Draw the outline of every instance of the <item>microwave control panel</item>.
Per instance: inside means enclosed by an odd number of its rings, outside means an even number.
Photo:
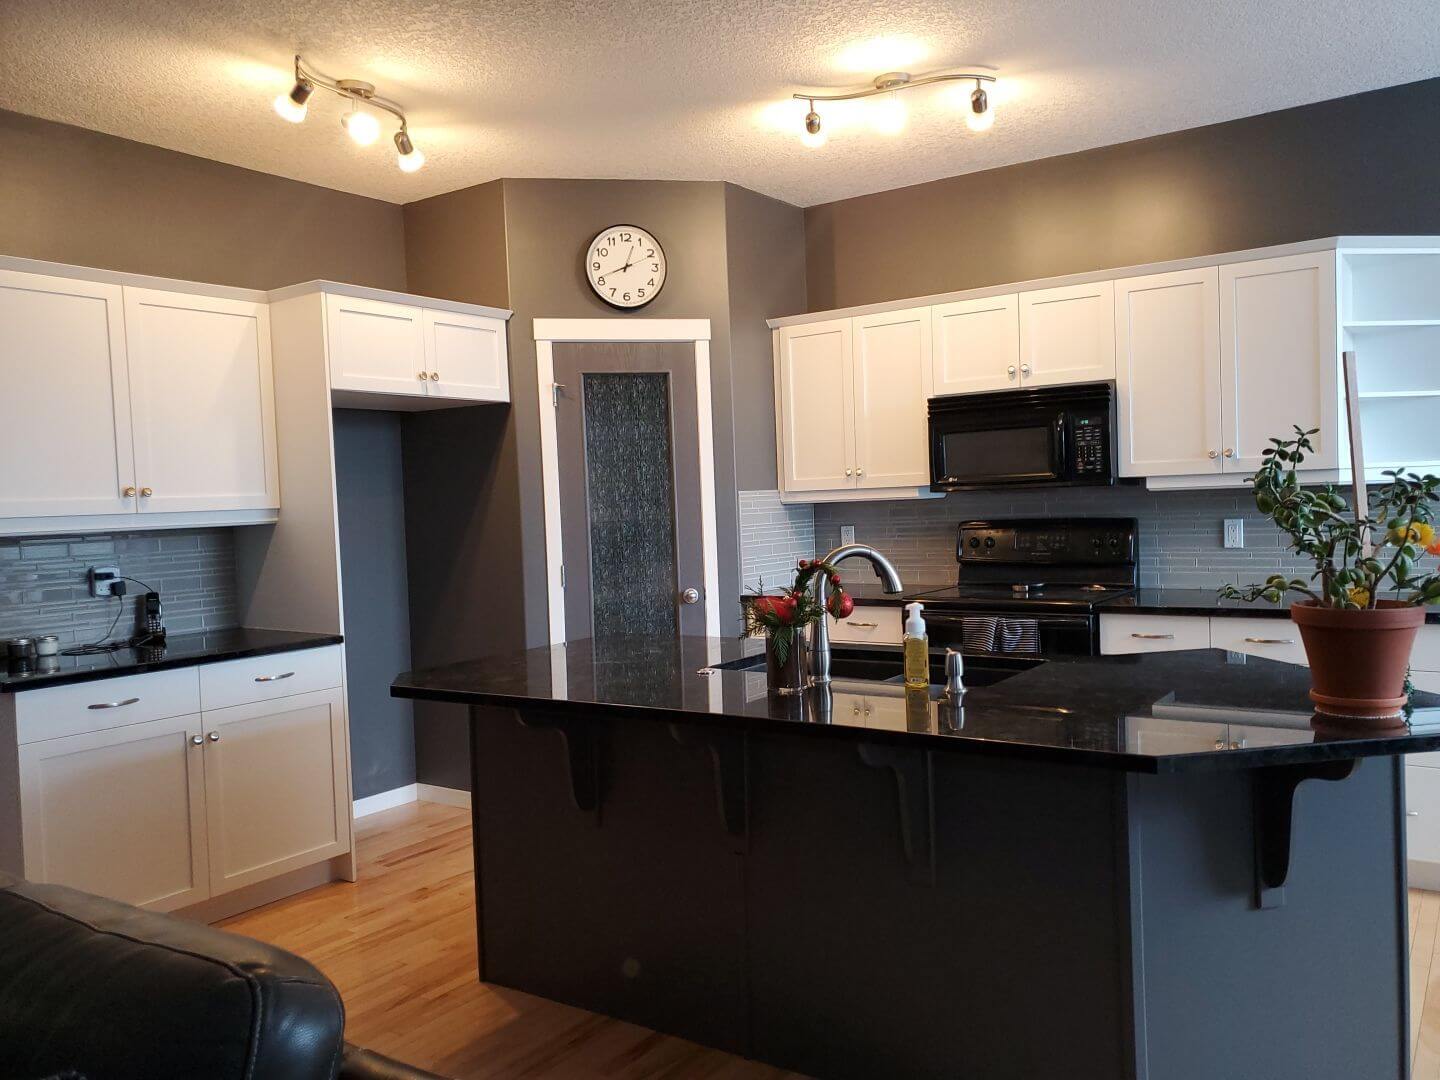
[[[1108,417],[1104,414],[1074,414],[1070,415],[1071,458],[1074,476],[1107,475],[1109,470],[1109,444]]]

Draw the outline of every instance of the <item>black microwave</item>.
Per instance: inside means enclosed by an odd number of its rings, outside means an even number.
[[[928,402],[930,443],[931,491],[945,492],[1004,486],[1113,485],[1115,481],[1115,395],[1113,383],[1101,382],[1057,387],[1011,390],[934,398]]]

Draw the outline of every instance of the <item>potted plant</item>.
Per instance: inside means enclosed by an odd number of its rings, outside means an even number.
[[[1404,710],[1409,659],[1416,634],[1425,619],[1425,604],[1440,601],[1440,573],[1419,571],[1417,564],[1424,554],[1440,554],[1435,518],[1440,496],[1440,478],[1396,470],[1385,471],[1388,481],[1370,494],[1364,514],[1352,508],[1333,485],[1304,489],[1296,471],[1313,447],[1308,437],[1317,432],[1297,427],[1293,440],[1273,439],[1252,482],[1256,506],[1290,537],[1290,547],[1313,560],[1315,571],[1308,580],[1275,574],[1261,584],[1240,589],[1226,585],[1220,593],[1227,598],[1280,602],[1287,593],[1299,594],[1289,610],[1302,638],[1311,669],[1311,697],[1320,714],[1351,719],[1393,720]]]
[[[793,693],[804,689],[808,674],[806,650],[806,628],[825,616],[809,586],[816,575],[823,574],[828,580],[830,590],[826,605],[830,615],[843,619],[853,611],[853,599],[843,591],[840,577],[833,565],[817,560],[802,560],[798,562],[794,580],[790,588],[776,594],[757,593],[747,598],[744,607],[746,636],[762,635],[766,642],[768,688],[779,693]]]

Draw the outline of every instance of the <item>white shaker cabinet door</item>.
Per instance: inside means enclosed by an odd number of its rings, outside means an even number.
[[[1219,474],[1222,469],[1218,274],[1213,266],[1191,270],[1118,280],[1114,283],[1119,475],[1133,477]]]
[[[414,306],[334,294],[325,294],[327,345],[330,363],[332,389],[416,396],[425,396],[430,383],[422,324],[422,309]]]
[[[5,389],[0,394],[0,458],[7,472],[0,486],[0,518],[134,513],[135,485],[128,371],[121,287],[114,285],[0,270],[0,375]]]
[[[855,465],[858,488],[920,487],[929,484],[927,401],[931,385],[931,324],[929,307],[855,317],[853,321],[854,375]]]
[[[269,312],[265,303],[125,287],[125,309],[130,361],[136,473],[140,513],[249,510],[279,507],[280,497],[276,448]]]
[[[781,486],[787,492],[826,491],[855,488],[854,418],[852,332],[850,318],[785,327],[777,331],[777,397],[780,446]]]
[[[1320,429],[1312,439],[1316,451],[1303,463],[1306,469],[1339,468],[1339,395],[1336,315],[1335,253],[1331,251],[1220,266],[1224,465],[1227,472],[1253,472],[1262,462],[1262,453],[1272,437],[1289,438],[1295,426]]]
[[[478,315],[424,309],[422,316],[425,354],[430,376],[429,395],[463,400],[509,402],[509,384],[505,321]]]
[[[1029,388],[1109,380],[1115,378],[1114,299],[1112,282],[1108,281],[1019,293],[1020,334],[1020,369],[1023,385]]]
[[[190,715],[133,724],[19,746],[25,876],[32,880],[65,885],[132,904],[164,911],[195,903],[209,897],[204,804],[204,771],[200,716]]]
[[[212,894],[218,895],[349,851],[350,791],[346,767],[344,690],[336,688],[204,713],[206,802]]]
[[[1008,389],[1020,385],[1020,361],[1018,299],[1015,293],[938,305],[932,308],[933,367],[933,394],[944,395]]]

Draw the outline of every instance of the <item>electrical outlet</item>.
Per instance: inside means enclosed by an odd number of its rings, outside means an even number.
[[[851,544],[855,543],[855,527],[852,525],[843,525],[840,529],[840,540],[841,544]]]
[[[1243,519],[1224,519],[1224,547],[1228,549],[1233,548],[1238,549],[1244,547],[1243,524]]]
[[[106,597],[111,596],[114,583],[120,579],[119,568],[112,566],[91,566],[88,571],[88,578],[90,597]]]

